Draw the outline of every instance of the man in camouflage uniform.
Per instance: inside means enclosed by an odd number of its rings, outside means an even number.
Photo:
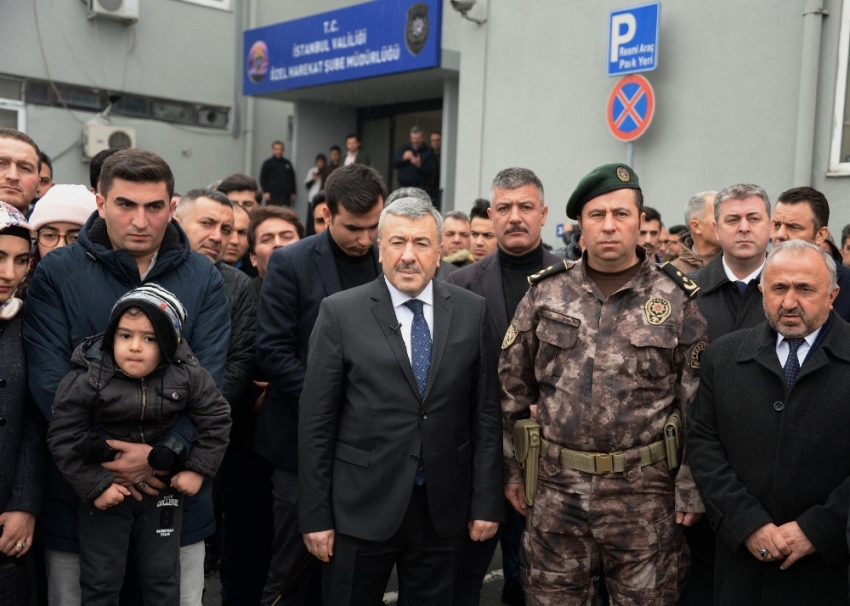
[[[668,418],[677,408],[684,415],[699,383],[699,355],[706,345],[706,324],[693,297],[698,287],[670,266],[659,268],[638,245],[643,200],[637,175],[623,164],[602,165],[582,179],[567,205],[567,217],[578,220],[588,249],[579,262],[565,261],[529,278],[533,286],[520,304],[504,339],[499,372],[505,433],[506,495],[517,510],[528,515],[521,556],[528,605],[593,605],[600,563],[613,605],[675,604],[690,564],[681,526],[694,524],[705,511],[686,461],[677,469],[669,469],[662,440]],[[530,510],[524,506],[521,472],[514,455],[513,430],[516,420],[528,418],[534,405],[543,440],[536,497]]]

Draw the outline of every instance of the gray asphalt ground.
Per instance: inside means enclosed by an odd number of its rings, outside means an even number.
[[[501,553],[498,547],[484,582],[480,604],[482,606],[498,606],[502,604],[500,599],[501,595],[503,577],[502,572]],[[221,606],[221,587],[217,573],[206,579],[203,606]],[[395,573],[393,573],[387,588],[384,599],[385,605],[392,606],[396,604],[398,587]]]

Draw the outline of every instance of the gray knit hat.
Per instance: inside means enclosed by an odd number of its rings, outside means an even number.
[[[183,327],[186,319],[186,310],[174,294],[155,283],[149,283],[130,291],[117,300],[111,312],[108,326],[105,333],[104,343],[111,348],[113,343],[114,333],[123,314],[129,309],[135,307],[141,310],[147,316],[154,328],[160,349],[163,364],[170,364],[176,352],[177,347],[181,340]]]

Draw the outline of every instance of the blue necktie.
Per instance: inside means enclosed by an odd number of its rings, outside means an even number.
[[[803,343],[805,339],[799,338],[790,339],[786,338],[785,340],[788,344],[790,349],[789,355],[783,370],[786,382],[787,389],[790,390],[796,379],[800,371],[800,365],[797,354],[798,349]]]
[[[423,302],[417,299],[411,299],[404,303],[413,313],[414,317],[411,329],[411,363],[421,400],[424,396],[429,375],[431,360],[432,342],[431,335],[423,311]],[[421,447],[415,477],[415,484],[422,487],[425,483],[425,475],[424,452]]]
[[[748,285],[746,282],[740,281],[736,281],[735,283],[741,295],[743,296],[746,290]]]

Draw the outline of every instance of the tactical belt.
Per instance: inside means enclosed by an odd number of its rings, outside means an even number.
[[[625,468],[625,454],[621,452],[613,453],[595,453],[572,450],[565,448],[561,448],[557,460],[561,466],[591,474],[622,473]],[[661,440],[639,448],[640,458],[639,466],[642,467],[656,463],[667,458],[664,440]],[[542,451],[548,456],[549,445],[553,444],[541,436]]]

